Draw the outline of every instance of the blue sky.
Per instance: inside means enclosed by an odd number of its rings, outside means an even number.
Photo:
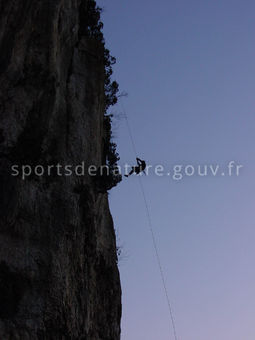
[[[179,181],[174,181],[171,177],[150,175],[142,178],[176,322],[178,340],[255,340],[255,301],[254,290],[255,284],[254,171],[255,120],[254,111],[255,73],[255,40],[254,1],[225,0],[141,1],[102,0],[97,3],[103,8],[104,31],[108,48],[117,59],[114,69],[114,78],[119,82],[121,90],[129,94],[123,101],[139,155],[150,164],[162,164],[170,168],[176,164],[218,164],[225,169],[231,159],[244,166],[239,177],[231,176],[185,177]],[[126,178],[110,194],[111,209],[124,255],[120,264],[123,298],[122,340],[159,340],[174,339],[169,320],[167,306],[156,262],[144,204],[137,177]],[[114,133],[121,159],[120,164],[133,163],[135,158],[125,121],[121,116],[122,108],[118,105],[111,109],[115,115]]]

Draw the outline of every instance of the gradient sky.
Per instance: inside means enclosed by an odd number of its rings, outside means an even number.
[[[143,181],[176,322],[178,340],[255,340],[255,226],[254,200],[255,192],[254,169],[255,122],[254,107],[255,77],[255,2],[244,0],[167,0],[128,0],[102,0],[97,3],[104,8],[103,18],[107,46],[117,59],[114,75],[122,91],[128,92],[128,98],[123,99],[139,155],[150,164],[162,164],[170,168],[175,164],[218,164],[225,167],[231,159],[244,166],[239,177],[217,176],[202,177],[194,176],[176,182],[169,177],[143,176]],[[123,294],[122,340],[165,340],[174,339],[169,319],[166,301],[155,257],[144,204],[137,177],[126,178],[110,194],[110,203],[120,244],[123,248],[123,258],[120,263],[120,269]],[[117,105],[111,110],[115,114],[114,133],[122,163],[136,161],[125,121],[121,115],[121,106]]]

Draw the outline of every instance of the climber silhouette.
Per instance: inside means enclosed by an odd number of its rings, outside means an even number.
[[[137,162],[137,166],[133,166],[131,171],[130,171],[128,175],[123,175],[126,177],[130,176],[131,175],[135,172],[137,175],[141,172],[145,170],[146,166],[146,162],[145,161],[138,158],[136,158]]]

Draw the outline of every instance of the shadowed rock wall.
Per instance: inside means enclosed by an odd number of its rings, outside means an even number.
[[[31,175],[24,180],[19,176],[10,176],[12,165],[76,165],[84,162],[85,168],[92,164],[99,166],[104,162],[104,130],[103,119],[105,106],[103,48],[101,44],[84,36],[80,28],[87,23],[82,21],[81,9],[86,11],[86,0],[0,0],[0,282],[0,339],[59,339],[116,340],[120,338],[121,294],[119,276],[116,260],[116,242],[112,219],[109,211],[107,194],[99,193],[92,178],[88,176],[71,176],[45,175],[40,177]]]

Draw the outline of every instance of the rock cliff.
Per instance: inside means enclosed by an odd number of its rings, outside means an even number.
[[[105,80],[104,47],[102,43],[85,33],[89,23],[88,0],[0,0],[0,195],[0,339],[60,339],[115,340],[120,339],[121,293],[116,254],[116,240],[106,192],[98,189],[97,181],[85,171],[84,175],[59,175],[56,169],[57,165],[73,167],[82,163],[86,170],[90,164],[98,167],[105,163],[106,136],[104,120],[105,108]],[[38,176],[33,171],[38,164],[40,172],[49,165],[55,165],[51,172]],[[33,172],[23,180],[20,172],[23,165],[29,165]],[[18,175],[11,172],[13,164],[20,171]]]

